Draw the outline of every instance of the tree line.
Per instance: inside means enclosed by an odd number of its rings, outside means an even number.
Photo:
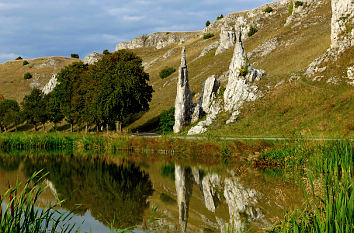
[[[94,126],[98,129],[105,127],[110,127],[114,128],[117,121],[121,122],[127,119],[132,115],[149,109],[149,102],[151,101],[153,89],[148,83],[149,79],[149,75],[145,73],[142,64],[142,59],[130,51],[126,50],[122,50],[112,53],[105,53],[101,60],[92,65],[88,65],[81,62],[76,62],[63,68],[57,75],[58,84],[53,91],[46,95],[39,89],[33,89],[29,95],[25,96],[20,106],[15,100],[3,100],[0,104],[0,127],[2,131],[25,122],[34,126],[35,131],[41,123],[44,128],[45,123],[50,122],[54,123],[54,129],[59,122],[64,120],[71,125],[72,130],[74,126],[83,127]]]

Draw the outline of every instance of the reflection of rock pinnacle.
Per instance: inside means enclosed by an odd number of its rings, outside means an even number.
[[[193,178],[190,169],[186,169],[179,165],[175,165],[175,183],[177,196],[177,200],[179,211],[179,221],[181,228],[181,232],[186,232],[187,225],[188,219],[189,203],[191,195],[192,197],[193,182]]]

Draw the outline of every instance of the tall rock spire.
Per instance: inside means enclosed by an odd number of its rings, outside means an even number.
[[[183,47],[181,55],[181,65],[179,69],[179,74],[177,86],[177,94],[175,102],[175,123],[173,129],[175,133],[179,133],[183,127],[190,124],[193,111],[192,94],[189,88],[188,71],[185,51],[185,47]]]

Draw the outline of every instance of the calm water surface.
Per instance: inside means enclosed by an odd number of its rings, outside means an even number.
[[[220,165],[210,166],[199,164],[189,165],[158,159],[154,159],[144,156],[134,156],[134,160],[119,156],[85,155],[43,155],[39,154],[33,155],[0,154],[0,193],[4,193],[9,185],[14,185],[17,179],[23,182],[36,171],[43,169],[49,173],[46,180],[49,188],[41,197],[37,207],[44,207],[56,202],[56,197],[64,201],[63,210],[69,210],[75,214],[73,221],[82,226],[82,232],[110,232],[110,226],[123,228],[137,225],[137,231],[157,227],[156,232],[225,232],[225,228],[232,226],[237,229],[250,232],[261,232],[283,218],[286,211],[302,204],[302,190],[276,171],[262,171],[250,168],[243,163],[230,167]],[[155,206],[159,207],[157,215],[163,217],[159,221],[149,224],[151,210]]]

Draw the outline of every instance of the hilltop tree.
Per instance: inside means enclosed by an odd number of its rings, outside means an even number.
[[[18,101],[12,100],[7,99],[1,102],[0,103],[0,131],[2,127],[5,129],[5,133],[11,125],[17,125],[19,121],[20,115],[20,108],[18,103],[16,102]]]

